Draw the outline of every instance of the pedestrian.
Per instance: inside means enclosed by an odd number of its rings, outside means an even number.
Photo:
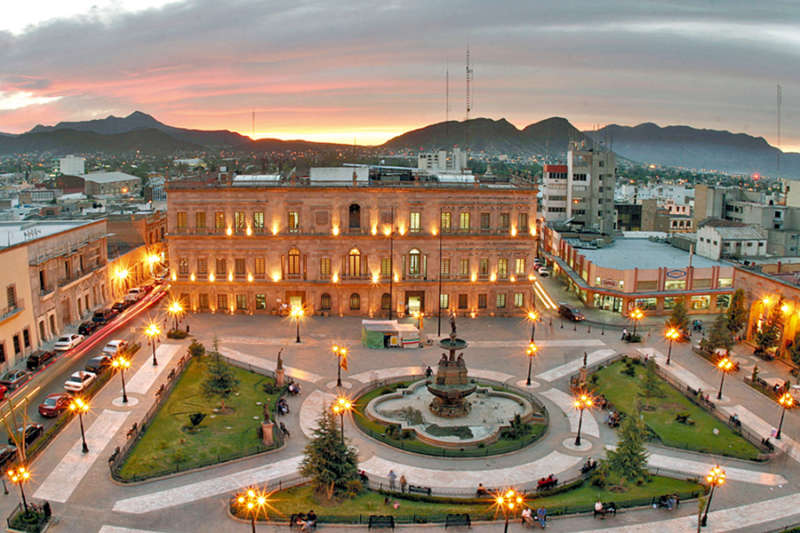
[[[280,422],[279,425],[281,431],[286,438],[288,438],[290,437],[290,433],[288,429],[286,427],[283,422]]]
[[[546,524],[546,514],[547,516],[546,508],[542,507],[539,507],[536,512],[537,516],[537,520],[538,520],[541,528],[545,530]]]
[[[389,486],[390,490],[394,491],[395,489],[395,482],[397,478],[397,477],[393,470],[390,470],[389,475],[388,473]]]
[[[624,328],[622,332],[622,335],[621,340],[625,341],[628,335],[628,331],[627,328]]]
[[[401,474],[399,482],[400,482],[400,486],[402,494],[403,493],[405,493],[407,485],[407,481],[404,475]]]

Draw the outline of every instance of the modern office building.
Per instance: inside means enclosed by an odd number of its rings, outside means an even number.
[[[223,178],[215,182],[171,180],[168,184],[168,243],[173,290],[194,311],[261,313],[284,313],[289,306],[302,305],[308,313],[369,316],[404,316],[419,310],[428,315],[453,310],[462,315],[508,315],[525,313],[531,304],[533,265],[536,248],[536,189],[529,183],[464,183],[426,174],[386,175],[379,170],[365,174],[349,170],[347,179],[318,170],[312,171],[313,179],[274,176]]]
[[[434,173],[443,172],[459,173],[467,168],[467,153],[459,148],[454,148],[452,152],[445,150],[440,150],[436,152],[422,153],[418,154],[418,168]]]

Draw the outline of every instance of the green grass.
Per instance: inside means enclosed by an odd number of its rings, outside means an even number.
[[[384,495],[375,491],[364,491],[356,497],[333,504],[323,504],[316,498],[310,485],[303,485],[272,494],[266,513],[270,520],[285,521],[293,514],[314,509],[321,522],[346,522],[365,521],[371,514],[392,515],[400,522],[410,522],[421,519],[427,521],[443,521],[448,513],[468,513],[473,520],[496,518],[491,499],[478,500],[474,498],[466,499],[461,503],[452,498],[419,498],[426,501],[419,501],[391,495],[390,499],[399,504],[397,509],[384,503]],[[584,483],[579,487],[549,496],[528,499],[527,504],[535,509],[543,505],[550,515],[589,511],[598,498],[606,502],[613,501],[620,507],[649,504],[651,498],[664,494],[679,493],[684,499],[703,490],[701,485],[694,482],[658,476],[653,476],[649,483],[631,488],[626,493],[612,492]],[[266,517],[262,512],[258,518],[264,521]]]
[[[637,402],[644,402],[641,385],[645,369],[644,365],[634,363],[635,377],[631,377],[621,372],[625,367],[624,361],[618,361],[592,374],[598,378],[594,385],[598,394],[603,394],[616,409],[627,415],[632,413],[643,414],[645,423],[664,445],[706,453],[720,454],[745,459],[757,459],[760,451],[751,443],[731,429],[724,423],[694,403],[664,380],[658,376],[662,397],[646,399],[646,403],[654,407],[654,410],[637,410]],[[680,412],[688,412],[695,425],[689,425],[677,422],[676,414]],[[720,432],[716,435],[712,432],[715,427]]]
[[[255,402],[268,402],[273,409],[278,395],[267,395],[262,388],[262,384],[275,381],[271,378],[236,367],[229,366],[239,382],[238,392],[230,396],[225,402],[226,410],[233,409],[229,414],[214,413],[213,408],[219,406],[219,399],[208,399],[201,393],[201,385],[207,374],[205,358],[194,358],[188,365],[178,382],[124,462],[118,474],[119,478],[124,481],[139,480],[216,463],[256,453],[265,449],[258,435],[258,429],[263,418],[263,406]],[[185,432],[185,426],[190,426],[189,415],[195,412],[202,412],[207,414],[196,432]]]
[[[365,414],[367,405],[374,398],[401,388],[407,387],[414,381],[404,381],[376,388],[359,397],[355,402],[353,414],[356,424],[369,435],[390,445],[404,450],[427,455],[454,457],[479,457],[505,453],[517,450],[532,443],[540,438],[545,433],[547,428],[546,424],[531,423],[531,432],[522,438],[510,440],[502,439],[482,447],[448,448],[439,447],[420,441],[414,437],[406,439],[402,439],[386,436],[385,432],[387,425],[371,420]],[[500,387],[489,386],[495,390],[509,391]]]

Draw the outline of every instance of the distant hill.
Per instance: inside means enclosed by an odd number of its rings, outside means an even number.
[[[65,129],[50,131],[31,132],[11,137],[0,137],[0,154],[8,154],[26,152],[52,152],[60,154],[93,152],[124,153],[139,150],[143,152],[168,154],[180,151],[194,151],[203,150],[202,146],[176,139],[164,132],[153,129],[146,129],[114,134],[103,134]]]
[[[653,163],[661,165],[742,173],[761,173],[767,175],[783,175],[789,177],[800,178],[800,153],[783,153],[767,143],[764,138],[726,131],[694,128],[687,126],[671,126],[661,127],[652,123],[644,123],[636,126],[609,125],[597,131],[583,132],[590,138],[608,141],[615,152],[627,158],[646,164]],[[776,174],[777,156],[781,153],[781,172]]]

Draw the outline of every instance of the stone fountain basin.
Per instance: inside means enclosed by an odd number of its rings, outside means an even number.
[[[419,440],[437,446],[453,448],[476,446],[480,444],[490,444],[498,440],[502,429],[510,425],[509,421],[518,413],[525,422],[534,418],[535,410],[531,402],[519,395],[507,392],[499,391],[473,383],[464,386],[477,387],[476,392],[465,398],[472,406],[471,412],[465,416],[452,418],[436,416],[427,408],[435,396],[426,388],[427,382],[422,380],[412,384],[405,388],[375,398],[368,403],[365,414],[371,419],[386,424],[399,424],[401,428],[413,430]],[[438,436],[430,433],[425,429],[433,424],[443,427],[468,426],[472,433],[472,438],[461,438],[457,436]],[[400,410],[405,407],[412,407],[422,415],[423,422],[419,424],[411,424],[391,412]]]

